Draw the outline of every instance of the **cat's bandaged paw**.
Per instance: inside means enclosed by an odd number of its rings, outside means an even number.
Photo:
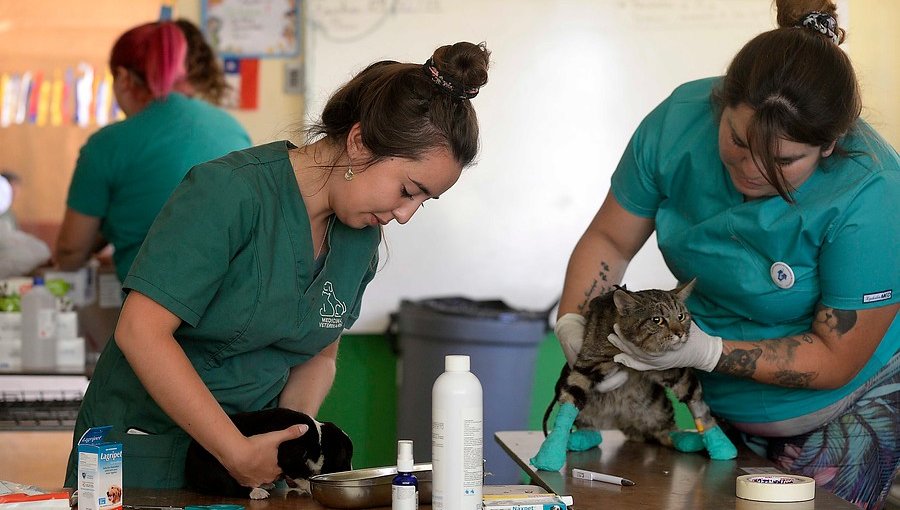
[[[622,337],[618,324],[614,325],[614,333],[608,336],[608,340],[623,352],[614,356],[614,361],[639,371],[652,370],[663,370],[675,368],[696,368],[710,373],[717,365],[722,353],[723,344],[721,338],[707,334],[694,323],[692,323],[687,341],[678,349],[661,352],[649,353]]]
[[[576,313],[567,313],[558,319],[554,328],[555,333],[560,342],[566,361],[570,368],[573,367],[583,344],[586,320],[584,316]]]
[[[727,460],[734,459],[737,455],[737,450],[734,445],[721,429],[719,426],[713,426],[702,433],[703,442],[711,459],[716,460]]]
[[[586,451],[596,447],[602,443],[602,436],[600,432],[592,429],[580,429],[572,432],[569,437],[567,445],[567,449],[570,451]]]
[[[676,431],[670,432],[669,437],[671,438],[673,447],[680,452],[691,453],[702,451],[706,448],[702,437],[700,433],[696,431]]]
[[[572,426],[579,412],[577,408],[571,403],[566,403],[561,405],[553,428],[545,439],[536,455],[530,459],[530,464],[539,470],[550,471],[558,471],[565,465],[568,441]]]

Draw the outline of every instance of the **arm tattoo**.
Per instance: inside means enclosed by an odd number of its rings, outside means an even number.
[[[803,373],[789,370],[775,372],[774,379],[775,383],[780,386],[798,388],[807,388],[812,381],[816,378],[818,374],[814,372]]]
[[[764,351],[763,359],[776,364],[780,367],[790,366],[794,361],[797,347],[800,345],[800,341],[791,336],[787,338],[783,338],[761,341],[760,346]]]
[[[851,330],[855,325],[857,321],[857,312],[854,310],[843,310],[826,307],[821,304],[817,306],[817,311],[814,320],[814,325],[819,324],[827,330],[837,333],[837,336],[841,336]]]
[[[752,349],[735,349],[726,355],[724,353],[716,366],[716,371],[740,377],[752,377],[756,370],[756,361],[762,354],[762,349],[757,347]]]
[[[595,294],[595,293],[601,281],[605,283],[608,279],[607,273],[610,268],[608,264],[602,261],[600,262],[601,268],[597,276],[593,281],[590,286],[584,294],[585,297],[583,301],[577,305],[578,311],[583,313],[586,309],[593,296],[597,295],[601,295],[612,287],[605,285],[600,286],[600,292]]]

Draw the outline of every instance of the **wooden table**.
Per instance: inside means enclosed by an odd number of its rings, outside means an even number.
[[[503,431],[495,433],[495,438],[502,448],[532,477],[533,483],[555,493],[573,496],[575,510],[627,510],[631,509],[708,510],[736,509],[745,510],[856,510],[856,507],[825,490],[817,488],[815,499],[797,503],[768,503],[743,500],[735,496],[735,477],[746,473],[740,468],[771,468],[773,464],[739,445],[739,454],[736,459],[725,461],[712,461],[703,453],[682,453],[668,447],[628,441],[620,431],[602,431],[603,441],[600,447],[584,452],[568,452],[565,468],[561,471],[538,471],[529,465],[529,459],[536,454],[544,438],[540,431]],[[614,475],[632,480],[637,485],[629,487],[573,478],[571,474],[572,467]]]
[[[127,506],[125,510],[132,510],[127,507],[134,507],[139,510],[143,507],[184,507],[188,505],[235,504],[243,505],[246,510],[325,510],[329,508],[319,504],[308,495],[301,495],[283,490],[274,490],[268,499],[260,500],[252,500],[248,498],[227,498],[215,496],[209,496],[185,490],[171,489],[140,489],[133,488],[124,490],[123,501]],[[420,510],[429,510],[431,505],[419,505]],[[390,506],[377,507],[384,510],[390,510]]]

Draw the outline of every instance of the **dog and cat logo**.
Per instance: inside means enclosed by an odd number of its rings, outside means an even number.
[[[344,328],[343,317],[347,310],[345,302],[341,301],[335,294],[332,282],[326,281],[323,286],[322,294],[324,298],[322,305],[319,311],[321,318],[319,326],[326,329],[340,328]]]

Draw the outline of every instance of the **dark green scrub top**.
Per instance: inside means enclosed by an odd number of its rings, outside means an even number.
[[[289,142],[277,142],[233,153],[193,168],[179,185],[153,225],[123,286],[143,293],[183,320],[174,335],[204,382],[227,413],[257,410],[275,406],[292,367],[303,363],[329,345],[358,318],[362,295],[376,268],[380,238],[379,228],[352,229],[335,219],[328,233],[330,247],[320,271],[314,258],[309,221],[288,155]],[[190,439],[158,406],[142,386],[114,341],[109,342],[100,358],[76,424],[75,440],[90,426],[113,425],[109,438],[124,442],[124,485],[128,487],[179,487],[183,485],[184,452]],[[67,486],[74,486],[74,455],[70,457]]]

